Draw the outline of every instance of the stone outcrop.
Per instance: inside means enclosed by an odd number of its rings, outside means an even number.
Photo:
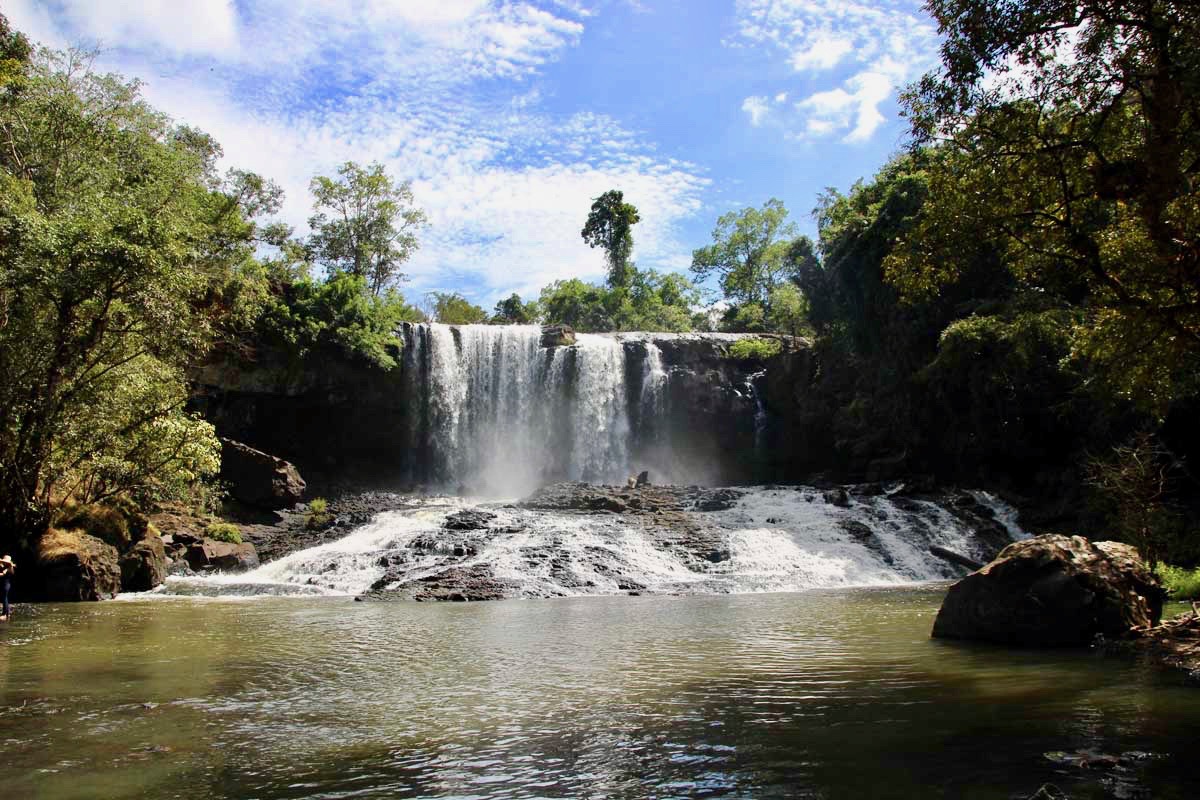
[[[570,346],[576,344],[576,333],[572,327],[564,325],[550,325],[542,327],[542,347],[547,347]]]
[[[220,478],[228,484],[231,495],[248,505],[268,509],[277,509],[290,507],[303,499],[306,484],[294,465],[284,460],[230,439],[222,439],[222,460]]]
[[[254,546],[246,542],[236,544],[208,539],[204,539],[187,546],[184,557],[191,568],[197,572],[215,570],[225,572],[237,572],[249,570],[259,566],[260,562]]]
[[[1115,638],[1126,637],[1133,628],[1147,628],[1156,624],[1161,616],[1164,593],[1154,576],[1129,545],[1110,542],[1093,543],[1079,536],[1046,535],[1010,544],[990,563],[956,583],[950,589],[935,620],[932,636],[944,638],[976,639],[1023,646],[1059,646],[1088,645],[1097,634]]]
[[[163,583],[167,574],[167,561],[163,541],[157,533],[152,533],[136,543],[120,557],[121,591],[136,592],[148,591]]]
[[[215,425],[219,435],[291,461],[308,474],[379,476],[381,469],[414,487],[447,477],[421,473],[431,456],[421,432],[427,423],[429,396],[420,388],[428,378],[431,339],[427,328],[406,323],[397,333],[397,367],[387,370],[344,354],[325,352],[299,362],[287,353],[264,346],[256,353],[220,356],[194,372],[191,407]],[[670,439],[674,460],[691,465],[704,464],[710,473],[697,478],[708,484],[753,482],[774,479],[780,471],[762,465],[803,449],[803,444],[780,436],[756,437],[756,420],[771,365],[731,358],[729,348],[747,335],[712,333],[622,333],[610,335],[624,347],[626,396],[635,400],[643,395],[648,345],[656,347],[665,376],[664,401],[653,419],[643,417],[637,402],[630,402],[631,465],[652,464],[654,443]],[[563,355],[570,364],[575,333],[567,328],[547,328],[541,344],[567,350]],[[782,353],[792,360],[808,350],[808,342],[790,337],[774,337],[783,343]],[[647,442],[646,452],[638,452],[637,441]],[[672,480],[672,476],[655,474],[655,480]],[[546,473],[547,480],[566,476]]]
[[[51,529],[38,542],[36,567],[40,585],[39,599],[50,601],[91,601],[111,598],[120,590],[122,573],[117,549],[93,536],[77,531]]]

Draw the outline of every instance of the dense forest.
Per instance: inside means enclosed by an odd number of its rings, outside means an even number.
[[[17,549],[60,515],[87,504],[178,499],[202,503],[220,460],[213,427],[188,409],[188,370],[215,352],[247,356],[266,346],[295,360],[349,357],[385,371],[397,367],[400,322],[564,324],[581,331],[737,331],[805,336],[818,366],[801,377],[809,396],[799,421],[809,452],[784,461],[799,471],[858,475],[873,458],[892,457],[909,472],[995,484],[1039,498],[1049,524],[1064,519],[1136,542],[1149,557],[1194,563],[1200,556],[1190,458],[1200,454],[1195,424],[1200,358],[1200,19],[1187,3],[1014,4],[983,0],[935,0],[929,5],[944,38],[941,69],[911,87],[904,97],[912,141],[873,177],[816,199],[817,242],[800,235],[778,199],[720,216],[710,244],[693,251],[691,277],[638,268],[632,259],[639,210],[616,188],[595,199],[580,236],[606,256],[606,282],[557,281],[530,301],[513,294],[488,311],[455,292],[406,299],[402,269],[427,222],[408,183],[354,162],[311,182],[314,208],[305,237],[272,219],[282,194],[268,178],[237,169],[223,171],[220,144],[148,106],[134,81],[95,71],[89,54],[39,49],[0,18],[0,541]],[[788,354],[758,353],[786,371]]]

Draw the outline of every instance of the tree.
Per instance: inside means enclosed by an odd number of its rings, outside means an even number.
[[[433,316],[439,323],[456,325],[477,324],[487,322],[488,318],[487,312],[482,308],[471,303],[458,293],[450,293],[434,292],[431,296],[433,303]]]
[[[316,212],[308,221],[313,233],[308,246],[316,260],[331,270],[364,277],[371,292],[376,296],[405,278],[399,268],[420,245],[415,233],[426,223],[426,215],[415,206],[409,181],[395,184],[378,162],[365,169],[352,161],[338,168],[338,179],[321,176],[315,177],[310,184]]]
[[[782,202],[772,197],[760,209],[748,208],[720,216],[713,232],[713,245],[693,251],[692,271],[701,281],[716,273],[725,297],[739,303],[756,303],[764,307],[768,305],[772,289],[788,276],[789,262],[784,258],[790,241],[796,237],[795,226],[785,221],[788,213]]]
[[[534,302],[524,303],[518,293],[513,293],[507,298],[498,302],[495,307],[493,316],[490,321],[494,324],[530,324],[535,323],[539,315],[538,303]]]
[[[797,336],[807,324],[808,305],[798,287],[792,283],[784,283],[772,290],[767,318],[768,327],[773,331]]]
[[[206,352],[217,331],[232,313],[251,311],[253,291],[239,292],[234,284],[257,282],[256,230],[247,213],[273,208],[278,196],[274,187],[241,174],[223,178],[215,172],[220,146],[199,131],[175,125],[140,99],[138,83],[93,72],[88,54],[40,50],[19,76],[19,91],[5,94],[0,110],[0,276],[0,544],[17,545],[46,526],[53,504],[69,499],[92,501],[124,495],[146,498],[174,496],[218,467],[219,447],[210,425],[183,411],[188,395],[184,369]]]
[[[625,287],[632,276],[629,260],[633,245],[631,229],[640,219],[637,208],[623,200],[623,192],[616,190],[610,190],[594,200],[581,235],[591,248],[600,247],[605,251],[609,268],[607,281],[610,288]]]
[[[937,292],[959,269],[958,251],[980,241],[992,243],[1026,295],[1084,311],[1073,331],[1075,353],[1100,366],[1115,390],[1161,415],[1174,397],[1195,394],[1200,366],[1200,109],[1195,102],[1200,84],[1200,19],[1193,2],[1178,0],[1139,3],[1096,0],[1015,3],[998,0],[934,0],[928,5],[943,32],[942,71],[924,77],[904,98],[918,145],[936,144],[925,216],[889,261],[888,272],[909,297]]]

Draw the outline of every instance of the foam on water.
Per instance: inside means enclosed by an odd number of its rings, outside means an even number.
[[[447,515],[474,504],[468,499],[438,498],[415,510],[386,512],[345,538],[295,553],[245,574],[170,579],[160,591],[166,594],[358,594],[373,588],[391,588],[456,569],[482,568],[495,580],[509,587],[511,595],[534,597],[626,593],[740,593],[919,582],[956,577],[961,571],[928,553],[933,543],[977,558],[986,547],[963,522],[935,503],[908,499],[901,503],[883,495],[854,499],[846,509],[827,503],[815,488],[752,488],[729,510],[694,514],[692,525],[658,526],[652,515],[642,518],[618,515],[585,515],[522,509],[507,504],[486,506],[496,516],[488,530],[461,532],[442,529]],[[376,586],[387,575],[389,584]]]

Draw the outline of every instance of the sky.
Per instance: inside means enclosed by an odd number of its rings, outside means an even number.
[[[147,99],[179,121],[207,131],[223,145],[225,166],[253,170],[280,183],[287,195],[279,216],[303,234],[313,207],[308,182],[347,161],[380,162],[394,178],[408,180],[429,221],[401,288],[412,300],[429,291],[457,291],[488,308],[513,291],[532,298],[553,279],[603,279],[603,253],[588,248],[579,235],[594,197],[617,188],[640,210],[633,257],[638,267],[686,272],[694,249],[708,245],[718,216],[779,197],[802,232],[816,235],[811,211],[827,186],[846,191],[858,178],[869,178],[907,142],[896,93],[937,63],[936,26],[914,0],[233,0],[4,0],[1,8],[15,27],[48,47],[100,47],[100,67],[141,79]]]

